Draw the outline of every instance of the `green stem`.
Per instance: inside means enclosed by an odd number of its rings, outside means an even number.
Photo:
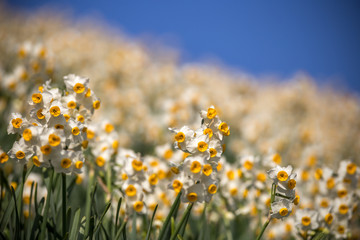
[[[189,215],[193,206],[193,203],[189,203],[188,207],[187,208],[183,214],[182,218],[181,218],[180,222],[177,226],[174,232],[171,237],[171,240],[175,240],[176,239],[179,232],[183,224],[187,224],[188,215]]]
[[[271,219],[270,215],[269,217],[265,223],[264,224],[262,228],[260,233],[256,239],[256,240],[260,240],[265,230],[269,224],[271,220]]]
[[[52,169],[51,168],[51,172],[49,176],[49,184],[47,187],[47,194],[45,206],[42,223],[41,226],[41,230],[39,239],[45,239],[45,235],[46,225],[48,217],[48,212],[49,212],[51,197],[52,193],[52,189],[54,170]]]
[[[66,192],[66,177],[65,173],[62,173],[62,226],[62,233],[64,238],[66,234],[66,224],[67,226],[66,211],[67,204],[66,199],[67,201]]]

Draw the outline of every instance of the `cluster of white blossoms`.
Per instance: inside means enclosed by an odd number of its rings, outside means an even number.
[[[327,167],[316,167],[313,169],[303,170],[302,173],[306,171],[313,174],[313,178],[307,178],[303,184],[307,187],[311,189],[311,194],[306,195],[303,199],[304,204],[302,205],[303,209],[296,211],[295,216],[295,222],[299,232],[303,236],[311,235],[314,232],[324,229],[333,234],[336,239],[343,239],[348,237],[350,232],[350,227],[353,215],[358,214],[358,208],[360,196],[358,187],[359,183],[360,173],[358,166],[353,162],[348,160],[344,160],[340,162],[338,170],[334,171]]]
[[[272,194],[274,198],[271,203],[271,211],[270,215],[272,219],[273,218],[282,219],[289,216],[292,211],[292,204],[298,205],[299,201],[299,196],[295,194],[296,180],[297,173],[292,173],[293,168],[290,165],[286,167],[281,167],[277,165],[272,169],[268,171],[269,178],[273,180],[273,186],[272,190],[273,190]]]
[[[175,134],[175,140],[174,147],[186,153],[187,155],[183,162],[179,163],[173,162],[171,169],[174,174],[168,188],[172,189],[177,193],[183,191],[181,198],[182,202],[209,202],[217,191],[219,184],[217,173],[217,168],[222,155],[225,149],[224,138],[230,135],[230,129],[227,123],[220,120],[215,109],[212,105],[207,111],[201,111],[200,115],[202,119],[201,127],[196,130],[195,131],[186,126],[179,129],[171,128],[169,129]]]
[[[11,114],[11,118],[7,130],[9,135],[17,133],[21,136],[19,140],[15,142],[8,154],[10,158],[15,159],[20,163],[25,164],[30,160],[36,167],[54,167],[56,172],[71,173],[80,173],[83,166],[84,160],[83,149],[87,148],[88,143],[87,136],[87,124],[89,123],[95,109],[100,108],[100,101],[89,87],[89,79],[73,75],[64,76],[64,81],[67,89],[63,91],[58,88],[51,88],[50,81],[39,87],[37,91],[33,92],[31,98],[27,115],[23,116],[18,113]]]

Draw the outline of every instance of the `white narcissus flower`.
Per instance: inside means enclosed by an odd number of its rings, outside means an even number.
[[[179,129],[173,128],[169,128],[170,131],[174,133],[175,133],[174,140],[175,140],[174,147],[181,150],[186,150],[187,148],[187,146],[193,138],[195,132],[187,126],[183,126],[183,127]]]
[[[276,201],[271,204],[271,212],[270,214],[271,218],[283,219],[284,218],[288,217],[292,211],[292,202],[286,199],[281,199],[278,201]]]
[[[310,230],[314,230],[318,228],[319,226],[318,212],[313,210],[307,209],[299,209],[301,210],[297,210],[295,214],[296,222],[296,226],[297,226],[303,230],[306,231]]]
[[[22,138],[18,141],[14,142],[13,146],[9,152],[8,153],[9,157],[12,159],[16,159],[19,163],[24,164],[33,156],[34,152],[32,148],[27,145],[26,144],[23,138]]]
[[[276,166],[276,167],[268,171],[268,174],[269,176],[276,184],[280,182],[286,182],[289,178],[292,172],[292,166],[288,165],[290,166],[284,167]]]
[[[203,202],[204,200],[204,188],[201,184],[197,183],[199,184],[195,184],[187,188],[184,188],[184,191],[181,197],[182,202],[188,202],[192,203],[199,202]]]
[[[88,84],[89,86],[89,79],[87,78],[82,78],[82,77],[71,74],[64,77],[64,81],[66,86],[66,88],[69,93],[75,93],[78,99],[79,98],[84,97],[86,93],[87,93],[89,89]]]
[[[10,119],[10,121],[8,125],[7,132],[8,134],[21,133],[22,133],[23,129],[23,126],[26,125],[27,121],[27,120],[20,115],[22,114],[16,113],[12,113]]]

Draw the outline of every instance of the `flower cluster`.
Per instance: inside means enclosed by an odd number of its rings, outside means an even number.
[[[171,169],[174,175],[169,186],[172,189],[177,193],[184,191],[181,200],[184,202],[209,202],[217,191],[219,184],[217,173],[217,169],[222,155],[225,149],[224,138],[230,135],[230,129],[227,123],[220,120],[215,109],[212,105],[207,111],[201,111],[200,115],[202,119],[201,127],[194,131],[190,128],[186,126],[179,129],[171,128],[170,129],[175,135],[175,140],[174,147],[186,153],[187,155],[183,162],[179,163],[173,162]]]
[[[57,88],[51,88],[50,81],[38,88],[38,91],[33,92],[29,105],[29,109],[28,114],[24,117],[18,113],[11,114],[11,118],[7,130],[9,134],[18,134],[22,137],[15,142],[8,154],[10,158],[15,159],[22,164],[26,164],[30,160],[36,167],[54,167],[56,172],[73,173],[80,173],[84,162],[84,156],[82,150],[86,148],[88,144],[87,135],[87,126],[95,109],[100,108],[100,101],[95,95],[89,87],[89,79],[83,78],[73,75],[69,75],[63,78],[66,86],[66,91],[62,91]]]
[[[271,205],[271,217],[273,218],[282,219],[289,216],[292,211],[292,204],[298,205],[299,201],[299,196],[295,194],[296,178],[297,174],[292,172],[293,168],[289,165],[290,166],[284,167],[277,166],[272,169],[268,171],[269,178],[273,180],[272,195],[273,199]]]

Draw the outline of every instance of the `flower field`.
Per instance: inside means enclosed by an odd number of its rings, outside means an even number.
[[[37,12],[27,16],[0,7],[0,239],[255,239],[360,239],[359,201],[360,195],[360,108],[359,99],[347,93],[316,85],[310,76],[300,74],[285,82],[262,82],[252,76],[209,64],[179,64],[173,52],[161,48],[154,51],[142,43],[95,22],[75,22],[69,18],[52,13]]]

